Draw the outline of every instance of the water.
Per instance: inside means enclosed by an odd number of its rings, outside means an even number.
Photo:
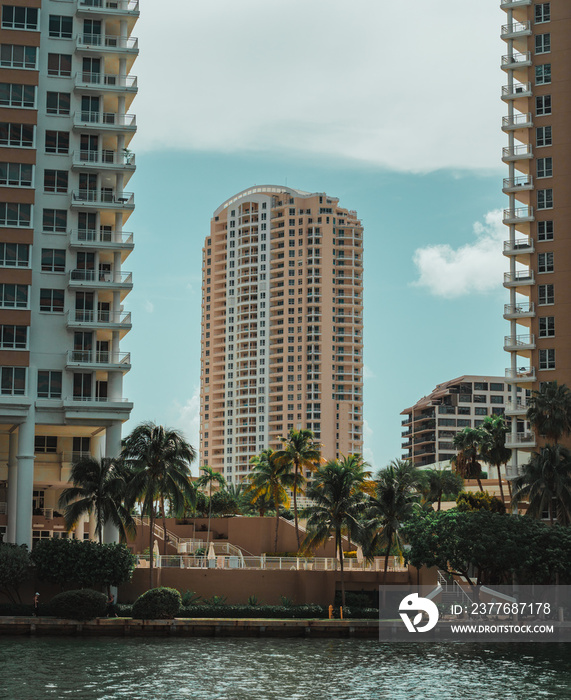
[[[393,700],[425,699],[454,700],[469,698],[512,700],[554,698],[571,698],[570,647],[562,644],[477,644],[381,644],[374,640],[221,639],[196,638],[184,639],[119,639],[1,638],[0,643],[0,699],[5,700],[36,700],[73,698],[79,700],[246,700],[368,700],[386,698]]]

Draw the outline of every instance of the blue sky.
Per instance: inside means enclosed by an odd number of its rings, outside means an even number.
[[[281,184],[340,197],[341,206],[357,210],[365,228],[364,390],[366,455],[376,468],[401,455],[400,411],[431,391],[436,383],[464,374],[503,374],[507,361],[501,345],[508,326],[501,317],[506,296],[500,282],[506,263],[500,251],[504,233],[497,211],[503,206],[499,88],[501,84],[499,27],[503,16],[497,7],[478,9],[478,18],[452,0],[440,0],[429,6],[419,0],[388,9],[371,0],[360,0],[350,6],[337,0],[267,4],[256,0],[215,0],[206,8],[175,0],[172,9],[181,21],[175,27],[147,0],[136,28],[142,50],[134,70],[141,88],[132,110],[138,114],[139,133],[130,146],[137,154],[137,172],[128,186],[136,192],[137,208],[127,227],[135,232],[136,249],[125,266],[134,272],[135,287],[124,306],[133,312],[133,330],[122,343],[133,355],[133,368],[125,380],[125,395],[136,404],[126,431],[147,418],[182,429],[197,446],[199,361],[201,248],[214,210],[228,197],[254,184]],[[406,22],[410,32],[405,53],[392,32],[381,29],[395,21]],[[460,51],[482,64],[469,78]],[[290,12],[305,13],[305,23],[281,21]],[[212,32],[216,27],[218,51],[211,48]],[[170,60],[161,65],[160,42]],[[259,39],[272,30],[273,40]],[[421,67],[430,77],[422,81]]]

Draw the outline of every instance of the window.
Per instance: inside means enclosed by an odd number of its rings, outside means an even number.
[[[31,217],[31,205],[22,203],[4,203],[0,202],[0,226],[11,227],[30,227]]]
[[[553,337],[555,334],[555,328],[554,317],[539,317],[539,337]]]
[[[539,158],[537,161],[537,177],[540,178],[552,177],[553,173],[553,166],[552,161],[554,160],[550,157],[545,158]]]
[[[490,403],[495,404],[503,404],[504,402],[504,397],[500,395],[491,395],[490,398]]]
[[[543,350],[539,350],[539,370],[546,370],[555,369],[555,349],[545,349]]]
[[[54,289],[40,289],[40,311],[56,313],[63,313],[64,309],[64,290]]]
[[[488,383],[486,382],[474,382],[474,390],[477,391],[487,391],[488,389]]]
[[[12,284],[0,284],[0,308],[28,308],[28,285]]]
[[[545,253],[538,253],[538,273],[548,273],[554,271],[554,256],[553,252],[549,252]]]
[[[4,5],[2,8],[2,28],[11,29],[38,30],[38,9],[34,8],[19,7]]]
[[[552,220],[547,220],[538,222],[538,241],[544,241],[553,240],[554,229]]]
[[[44,192],[61,193],[66,193],[68,189],[68,171],[52,170],[44,170]]]
[[[29,267],[29,247],[27,244],[5,243],[0,243],[0,267]]]
[[[537,190],[537,209],[553,209],[553,189],[549,188],[550,189]]]
[[[73,18],[69,16],[49,15],[49,36],[56,38],[72,38],[73,28]]]
[[[48,76],[67,77],[71,76],[72,55],[67,54],[49,54],[48,55]]]
[[[37,435],[35,436],[34,453],[57,453],[57,436],[48,436]]]
[[[38,370],[38,381],[37,396],[40,398],[44,398],[57,399],[62,397],[62,371],[42,370]]]
[[[36,88],[32,85],[27,85],[7,83],[0,83],[0,106],[16,107],[21,108],[35,108],[35,94]]]
[[[488,412],[488,409],[485,407],[475,407],[475,415],[484,416],[486,416]]]
[[[550,21],[550,3],[548,2],[546,3],[539,3],[535,5],[535,23],[542,23]]]
[[[26,367],[1,367],[1,387],[0,391],[2,395],[25,395],[26,387]]]
[[[545,95],[541,96],[536,96],[536,115],[541,116],[550,115],[552,112],[551,95]]]
[[[551,50],[551,36],[549,32],[545,34],[537,34],[535,37],[535,53],[538,54],[549,53]]]
[[[14,68],[36,69],[37,65],[37,48],[30,46],[4,44],[0,46],[0,67]]]
[[[23,350],[27,349],[27,340],[28,328],[27,326],[5,325],[0,325],[0,349],[17,350]]]
[[[470,415],[470,410],[471,410],[469,406],[459,406],[458,409],[458,415]]]
[[[63,249],[42,249],[41,256],[41,270],[44,272],[65,272],[65,259],[66,251]]]
[[[0,163],[0,186],[23,187],[32,187],[32,182],[33,166],[30,164],[8,163]]]
[[[544,64],[535,67],[535,84],[538,85],[548,84],[551,83],[551,64]]]
[[[67,229],[67,210],[45,209],[43,211],[43,231],[50,232],[65,233]]]
[[[46,108],[47,114],[58,115],[70,115],[70,93],[47,92],[47,97]]]
[[[493,391],[504,391],[504,384],[502,383],[490,383],[490,390]]]
[[[2,122],[0,125],[0,145],[4,145],[16,147],[31,148],[34,146],[34,125],[9,123]]]
[[[554,303],[554,284],[547,284],[545,285],[539,285],[538,292],[538,305],[549,305]]]
[[[547,126],[543,127],[536,127],[536,146],[540,147],[552,145],[552,126]]]
[[[473,397],[473,402],[476,403],[485,403],[486,401],[486,396],[484,395],[478,394],[474,394]]]
[[[45,138],[45,153],[64,154],[68,154],[69,150],[69,132],[51,131],[46,131]]]
[[[471,425],[471,420],[467,419],[458,419],[457,422],[457,426],[460,427],[470,427]]]

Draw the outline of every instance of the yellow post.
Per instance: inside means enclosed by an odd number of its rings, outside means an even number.
[[[329,619],[332,619],[333,615],[333,605],[330,604],[328,608],[329,615]]]
[[[343,619],[343,608],[341,605],[340,610],[340,619]]]

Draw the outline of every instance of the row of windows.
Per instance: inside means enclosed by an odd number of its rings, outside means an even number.
[[[26,395],[26,367],[0,367],[0,393],[3,395]],[[63,375],[62,371],[56,370],[38,370],[37,377],[37,398],[58,399],[62,399],[62,379]],[[91,393],[91,375],[83,374],[74,374],[74,396],[89,396]],[[89,394],[85,394],[79,390],[86,381],[88,386]]]
[[[0,284],[0,308],[18,308],[27,309],[29,301],[29,289],[28,285],[16,284]],[[40,291],[40,311],[59,313],[64,313],[64,303],[65,293],[63,289],[48,289],[42,288]],[[52,267],[60,263],[52,260]]]
[[[36,100],[36,87],[33,85],[27,85],[7,83],[0,83],[0,106],[4,106],[22,108],[34,108]]]

